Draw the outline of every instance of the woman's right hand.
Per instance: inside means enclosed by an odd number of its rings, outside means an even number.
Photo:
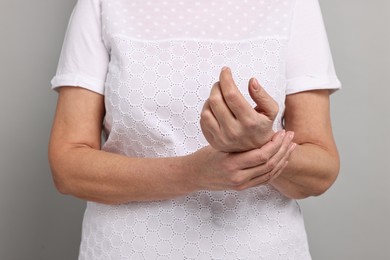
[[[296,146],[292,141],[294,135],[293,132],[285,132],[284,130],[276,133],[270,141],[260,148],[244,152],[228,153],[219,151],[210,146],[205,147],[192,154],[187,157],[190,168],[189,180],[196,190],[241,190],[265,184],[278,177],[286,166],[290,155]]]
[[[215,83],[211,89],[209,98],[206,100],[201,113],[200,124],[203,134],[211,146],[220,151],[229,152],[239,152],[252,150],[262,146],[266,143],[270,141],[275,133],[272,128],[279,109],[277,102],[260,85],[254,77],[250,80],[248,86],[248,91],[256,106],[254,109],[242,94],[234,81],[230,68],[224,67],[221,71],[218,82]]]

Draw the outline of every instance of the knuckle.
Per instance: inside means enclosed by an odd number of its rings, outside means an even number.
[[[205,138],[210,145],[214,146],[215,142],[215,138],[213,133],[207,129],[204,129],[202,126],[202,131],[204,135]]]
[[[248,117],[244,119],[243,122],[244,127],[249,131],[253,131],[257,129],[258,128],[258,124],[255,119],[252,118],[252,117]]]
[[[218,95],[211,95],[208,100],[211,107],[212,106],[217,106],[222,100],[220,96]]]
[[[264,152],[260,152],[257,157],[257,161],[258,163],[262,163],[267,162],[269,158],[268,157]]]
[[[275,168],[277,164],[275,160],[271,159],[267,161],[266,164],[266,169],[270,171]],[[268,172],[267,174],[269,174]]]
[[[241,184],[243,184],[245,180],[242,176],[237,175],[233,175],[231,178],[231,180],[230,180],[233,185],[237,187],[237,186],[241,186]]]
[[[209,118],[205,118],[201,120],[200,121],[200,128],[203,134],[216,135],[217,137],[218,133],[218,129],[215,128],[211,123]]]
[[[220,84],[220,83],[221,82],[217,81],[213,83],[215,84],[212,85],[212,89],[217,88],[219,88]]]
[[[209,120],[209,115],[208,111],[204,110],[202,112],[201,110],[200,116],[200,120],[203,121]]]
[[[206,114],[202,115],[201,113],[199,121],[200,126],[204,128],[204,130],[207,130],[207,128],[211,128],[213,126],[210,116]]]
[[[226,90],[224,97],[225,95],[225,99],[226,99],[233,103],[237,101],[238,97],[237,93],[235,92],[237,91],[232,90],[228,90],[227,92]]]

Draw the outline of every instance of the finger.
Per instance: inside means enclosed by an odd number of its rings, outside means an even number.
[[[243,183],[237,186],[236,187],[237,190],[244,190],[253,187],[268,183],[268,182],[272,180],[272,176],[273,176],[271,172],[267,172],[256,176],[257,177],[241,182]]]
[[[288,165],[288,161],[284,160],[283,160],[271,171],[251,179],[248,181],[237,187],[238,190],[243,190],[254,187],[267,184],[271,182],[273,180],[279,177]]]
[[[211,134],[213,136],[216,134],[220,133],[220,126],[211,109],[208,100],[206,100],[201,113],[201,118],[200,122],[201,128],[203,133],[207,132]]]
[[[282,167],[278,164],[283,161],[286,161],[291,151],[291,148],[293,145],[292,141],[294,137],[294,132],[287,132],[283,140],[282,144],[277,152],[263,165],[261,166],[265,167],[265,171],[272,171],[279,166]]]
[[[284,161],[280,168],[274,173],[270,176],[272,176],[270,180],[266,183],[268,183],[279,177],[283,172],[287,166],[288,165],[288,161]]]
[[[283,159],[281,161],[279,166],[277,167],[275,167],[274,173],[270,174],[272,175],[272,180],[277,178],[281,173],[287,166],[287,164],[290,158],[290,156],[293,152],[296,149],[297,145],[296,143],[291,143],[288,149],[288,151],[285,155]]]
[[[225,102],[224,98],[221,92],[219,83],[215,83],[212,88],[210,94],[210,98],[209,96],[208,102],[212,112],[213,113],[221,128],[225,128],[229,126],[231,127],[232,125],[235,121],[235,117]]]
[[[254,166],[255,167],[245,169],[242,173],[241,180],[244,181],[249,181],[260,177],[263,175],[268,175],[270,176],[265,176],[260,179],[268,179],[272,177],[284,164],[287,160],[291,151],[291,142],[293,138],[293,132],[288,132],[283,138],[282,144],[281,144],[277,153],[264,163]]]
[[[233,79],[231,71],[228,67],[223,67],[220,74],[220,86],[222,94],[225,100],[227,105],[236,118],[243,118],[248,116],[253,110],[251,106],[243,96],[237,87]]]
[[[280,150],[285,150],[283,157],[276,160],[270,160],[267,162],[258,166],[241,170],[239,175],[235,177],[234,185],[231,186],[235,189],[242,190],[251,187],[256,186],[267,183],[276,178],[280,175],[282,170],[286,167],[288,160],[291,154],[295,150],[296,144],[291,142],[293,135],[289,131],[283,139],[283,144]]]
[[[286,167],[291,154],[295,149],[296,147],[296,143],[290,143],[288,147],[287,151],[283,157],[271,171],[266,174],[269,174],[270,176],[270,181],[278,177]]]
[[[239,154],[238,161],[239,165],[242,169],[246,169],[256,167],[265,163],[271,159],[279,150],[283,143],[286,133],[284,130],[278,132],[274,135],[270,141],[260,148],[256,149],[243,153]]]
[[[247,189],[248,188],[254,187],[262,185],[265,185],[269,183],[273,180],[280,176],[287,166],[288,165],[288,161],[286,161],[282,163],[280,168],[274,173],[269,173],[269,175],[265,177],[261,176],[263,178],[256,178],[247,183],[243,188]]]
[[[285,167],[287,162],[288,162],[291,152],[295,149],[296,145],[295,143],[290,143],[290,144],[287,149],[287,151],[284,155],[279,161],[275,167],[268,173],[271,177],[271,180],[277,178],[277,177],[280,173],[280,170]]]
[[[278,113],[279,109],[279,107],[277,103],[267,92],[259,83],[256,78],[252,78],[249,82],[248,90],[251,97],[256,104],[257,105],[255,109],[257,111],[262,113],[272,120],[274,120],[276,117]]]

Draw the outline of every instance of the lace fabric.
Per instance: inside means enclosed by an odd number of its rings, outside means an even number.
[[[230,66],[235,73],[235,79],[245,97],[251,102],[247,89],[248,79],[253,76],[261,79],[268,92],[278,101],[282,109],[284,105],[284,94],[283,67],[279,63],[283,60],[280,50],[286,47],[286,39],[264,38],[242,42],[177,40],[161,41],[139,41],[121,35],[113,37],[111,53],[111,60],[105,90],[106,116],[104,125],[108,138],[102,150],[134,157],[163,157],[185,155],[193,152],[208,144],[199,128],[199,117],[202,107],[210,92],[210,87],[218,77],[222,65]],[[113,259],[256,259],[263,255],[267,259],[281,258],[308,259],[307,243],[298,205],[292,201],[285,198],[270,186],[264,186],[241,192],[226,191],[222,192],[203,191],[169,201],[134,203],[113,207],[89,203],[86,215],[91,215],[90,219],[86,217],[80,259],[93,259],[105,254]],[[105,239],[91,247],[88,240],[102,235]],[[281,128],[281,111],[274,123],[277,130]],[[99,247],[99,254],[92,253]],[[109,215],[104,218],[98,216]]]
[[[139,0],[79,0],[73,13],[65,41],[57,74],[52,82],[53,88],[65,85],[81,86],[104,95],[106,110],[104,128],[107,138],[102,150],[134,157],[165,157],[189,154],[208,144],[199,127],[200,112],[213,84],[217,81],[222,66],[229,66],[240,90],[249,102],[254,105],[248,94],[247,86],[250,77],[256,77],[271,96],[278,102],[280,110],[274,125],[275,130],[281,129],[286,93],[290,93],[287,78],[289,67],[302,63],[301,56],[309,57],[305,61],[314,72],[303,75],[320,75],[312,78],[330,79],[333,69],[326,43],[326,37],[313,37],[309,44],[313,49],[291,50],[291,35],[302,35],[303,30],[292,33],[293,20],[313,13],[315,28],[309,31],[324,33],[323,28],[316,26],[321,23],[317,1],[285,0],[244,0],[240,1],[210,0],[185,1],[181,0],[143,1]],[[287,199],[269,184],[240,192],[228,191],[219,192],[201,191],[171,200],[150,202],[136,202],[115,206],[89,202],[84,217],[79,259],[260,259],[310,259],[305,230],[299,206],[294,200]],[[312,80],[313,85],[308,87],[324,86],[335,89],[339,86]],[[294,39],[294,48],[298,48],[302,39]],[[293,91],[301,91],[300,81],[293,81],[298,87]],[[295,68],[293,78],[298,78],[300,71]],[[291,53],[298,58],[291,63]],[[318,56],[311,53],[323,53]],[[325,67],[330,70],[320,71]]]
[[[254,104],[249,96],[247,87],[249,78],[254,77],[261,79],[262,84],[279,104],[280,112],[275,122],[275,129],[281,129],[281,117],[284,106],[285,80],[281,76],[284,72],[284,66],[279,65],[283,60],[279,50],[286,47],[286,39],[267,38],[242,42],[173,40],[165,41],[140,41],[122,36],[115,36],[112,43],[111,60],[105,89],[106,111],[105,128],[109,137],[103,148],[108,151],[139,157],[163,157],[183,155],[193,152],[207,145],[199,126],[200,112],[209,95],[211,86],[218,78],[222,66],[229,66],[234,73],[235,79],[240,90],[250,103]]]

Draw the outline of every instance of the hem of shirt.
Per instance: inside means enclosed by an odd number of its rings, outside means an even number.
[[[298,78],[294,78],[287,81],[286,94],[287,95],[293,94],[306,91],[314,90],[329,89],[331,94],[342,88],[342,84],[341,83],[337,77],[324,78],[316,77],[296,77]]]
[[[92,78],[87,76],[83,76],[71,74],[66,74],[68,75],[56,75],[51,81],[51,89],[58,91],[59,88],[65,86],[80,87],[95,92],[99,94],[104,95],[104,87],[105,83],[103,81]]]

